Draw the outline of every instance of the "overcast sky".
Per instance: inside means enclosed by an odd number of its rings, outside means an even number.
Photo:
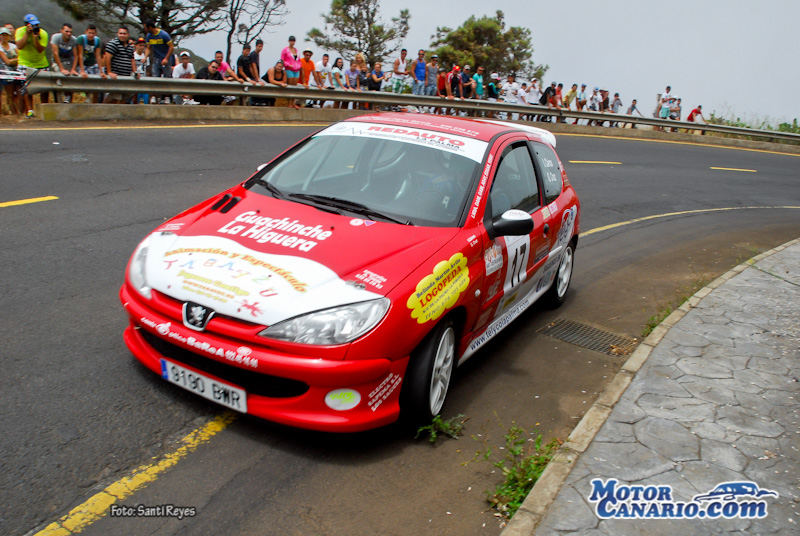
[[[656,97],[669,83],[675,94],[683,99],[684,117],[699,103],[707,115],[713,111],[725,117],[737,116],[752,123],[767,119],[774,124],[800,116],[800,107],[794,93],[800,85],[800,70],[797,59],[800,0],[672,0],[668,2],[633,0],[570,0],[563,2],[487,0],[457,0],[432,2],[428,0],[381,0],[381,14],[387,22],[403,8],[410,10],[410,31],[403,44],[413,58],[415,49],[428,48],[437,26],[459,27],[469,16],[493,16],[497,8],[504,12],[507,26],[521,26],[531,29],[535,62],[549,65],[544,82],[585,83],[590,87],[600,86],[619,93],[626,107],[632,98],[637,98],[643,113],[652,112]],[[311,27],[325,27],[321,14],[329,11],[331,0],[286,0],[290,13],[284,24],[263,35],[265,46],[261,56],[262,70],[276,61],[290,34],[297,35],[297,48],[311,48],[317,61],[324,52],[304,40]],[[217,49],[224,49],[224,35],[218,34],[189,40],[184,44],[209,59]]]

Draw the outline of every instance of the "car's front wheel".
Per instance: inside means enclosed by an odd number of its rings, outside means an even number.
[[[411,424],[428,424],[441,410],[446,397],[452,376],[455,361],[456,339],[454,324],[452,319],[446,319],[438,324],[426,337],[412,354],[406,373],[401,394],[401,407],[402,417]]]

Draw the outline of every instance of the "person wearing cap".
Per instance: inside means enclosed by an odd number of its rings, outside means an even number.
[[[179,55],[180,63],[173,68],[172,75],[172,79],[185,79],[189,80],[195,78],[196,72],[194,66],[191,62],[190,54],[186,51],[182,51]],[[173,101],[177,104],[198,104],[190,95],[177,95],[173,95]]]
[[[147,46],[147,41],[141,37],[136,40],[134,47],[134,52],[135,72],[137,77],[140,78],[146,77],[149,70],[149,59],[146,48]],[[133,104],[147,104],[149,99],[149,94],[143,93],[139,93],[134,96]]]
[[[24,18],[25,25],[15,29],[15,41],[18,53],[18,70],[29,76],[37,70],[46,68],[50,65],[45,54],[49,39],[48,33],[40,27],[40,22],[34,14],[27,14]],[[33,117],[33,100],[31,92],[26,92],[19,102],[27,111],[27,117]],[[40,93],[42,103],[49,103],[49,92]]]
[[[461,73],[462,83],[462,97],[465,99],[470,99],[474,98],[476,84],[472,77],[471,66],[468,64],[464,66],[464,67]]]
[[[147,19],[142,23],[146,32],[145,39],[147,43],[147,47],[146,54],[150,60],[151,76],[162,78],[167,78],[171,77],[171,68],[169,60],[172,56],[174,51],[174,45],[170,35],[165,30],[157,28],[153,19]]]
[[[308,89],[312,81],[313,81],[318,89],[322,90],[323,89],[322,81],[319,74],[316,70],[315,62],[312,60],[313,52],[309,49],[305,49],[303,52],[303,56],[300,60],[301,69],[300,70],[300,83]]]
[[[489,102],[496,102],[499,96],[500,90],[498,86],[499,82],[499,74],[494,72],[490,74],[488,83],[486,85],[486,97]],[[493,118],[495,116],[493,111],[487,111],[486,113],[487,117]]]
[[[445,88],[447,100],[453,100],[457,98],[463,100],[463,83],[460,74],[461,68],[456,64],[454,64],[451,71],[447,75]]]
[[[8,70],[17,71],[18,55],[16,45],[10,42],[12,35],[11,29],[5,27],[0,27],[0,70]],[[1,80],[0,83],[3,86],[7,96],[7,100],[11,114],[19,114],[21,109],[18,105],[16,93],[21,86],[21,82],[16,80]]]

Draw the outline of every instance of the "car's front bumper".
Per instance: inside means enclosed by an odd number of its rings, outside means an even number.
[[[409,357],[393,361],[386,358],[353,361],[316,358],[279,353],[269,348],[217,333],[198,332],[185,327],[181,321],[152,307],[126,284],[120,290],[120,298],[130,317],[130,324],[123,335],[126,344],[137,359],[155,373],[162,375],[162,359],[166,359],[186,368],[227,384],[243,389],[247,392],[247,413],[269,420],[293,426],[324,431],[353,432],[379,427],[396,421],[399,415],[399,391]],[[360,402],[352,409],[336,410],[326,405],[326,395],[340,389],[355,391],[360,395]]]

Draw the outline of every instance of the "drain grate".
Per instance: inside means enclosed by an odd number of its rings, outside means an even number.
[[[566,342],[588,349],[609,355],[624,356],[632,352],[638,341],[570,320],[559,319],[538,330],[541,333],[557,339]]]

